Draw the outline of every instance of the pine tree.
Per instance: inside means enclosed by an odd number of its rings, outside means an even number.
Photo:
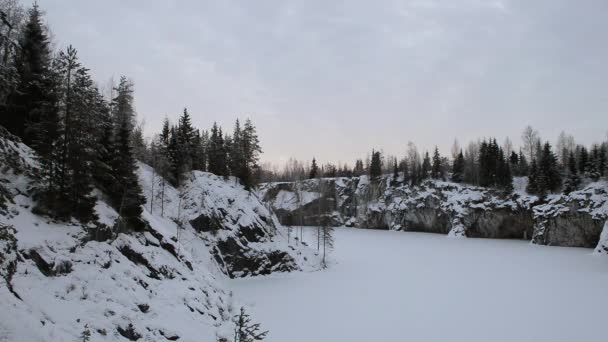
[[[376,179],[381,176],[382,171],[381,160],[381,155],[379,151],[372,151],[372,158],[371,160],[369,174],[371,179]]]
[[[33,6],[28,13],[29,17],[21,36],[19,44],[20,48],[16,56],[15,64],[18,83],[14,92],[7,98],[7,113],[1,116],[0,123],[13,133],[22,138],[25,143],[31,146],[40,136],[40,126],[43,116],[48,114],[56,101],[54,91],[52,91],[54,78],[51,72],[51,53],[48,35],[43,25],[42,12],[35,2]]]
[[[529,167],[528,162],[525,156],[521,150],[520,149],[519,155],[518,171],[517,175],[519,176],[523,176],[528,174],[529,170]]]
[[[218,148],[219,150],[218,141],[218,137],[219,129],[217,123],[214,122],[210,132],[210,135],[208,149],[208,154],[209,158],[208,165],[208,171],[212,173],[217,175],[219,171]]]
[[[9,94],[13,94],[19,82],[15,62],[16,57],[20,47],[18,40],[22,33],[22,28],[25,17],[23,7],[15,0],[11,1],[0,1],[0,102],[0,113],[4,114],[0,116],[0,125],[8,127],[7,125],[11,118],[6,115],[7,111],[7,98]]]
[[[101,110],[101,114],[99,124],[99,135],[98,148],[95,157],[93,172],[94,185],[104,193],[110,195],[116,182],[115,176],[112,169],[116,152],[114,141],[114,130],[115,132],[113,117],[110,115],[109,108],[103,99],[100,99],[100,103],[98,105]]]
[[[439,147],[435,146],[432,162],[431,173],[431,178],[435,179],[439,179],[441,175],[441,159],[438,148]]]
[[[317,178],[318,174],[318,166],[316,162],[316,160],[313,156],[310,172],[309,175],[309,179],[312,179]]]
[[[240,177],[246,189],[250,189],[257,181],[257,179],[253,179],[252,174],[253,176],[258,168],[259,155],[262,151],[256,129],[249,118],[245,122],[242,133],[242,150],[244,162],[244,171]]]
[[[227,143],[229,146],[229,166],[231,174],[235,176],[244,184],[248,181],[249,176],[247,166],[247,162],[245,159],[245,150],[246,145],[244,141],[243,133],[241,128],[240,121],[237,119],[234,126],[233,132],[232,139],[231,143]]]
[[[38,204],[46,207],[55,215],[61,218],[75,217],[83,222],[87,222],[96,219],[94,211],[95,198],[91,194],[93,188],[92,167],[95,159],[96,141],[92,138],[96,133],[91,114],[91,108],[97,94],[87,69],[81,66],[75,49],[69,45],[65,52],[60,52],[57,61],[58,72],[60,83],[60,92],[61,114],[56,147],[52,158],[55,164],[56,192],[52,194],[43,191],[42,197],[45,199]]]
[[[148,163],[147,156],[147,148],[146,143],[143,136],[143,129],[140,125],[136,125],[133,129],[131,136],[131,143],[135,159],[144,162]]]
[[[506,159],[503,152],[502,148],[498,148],[497,163],[495,186],[507,192],[511,192],[513,190],[512,177],[511,169],[510,164]]]
[[[247,342],[260,341],[264,339],[269,331],[260,331],[260,323],[252,323],[250,316],[246,313],[244,307],[241,307],[240,314],[235,316],[233,320],[235,325],[234,340],[236,342]]]
[[[600,169],[600,148],[596,143],[592,148],[587,161],[587,166],[585,167],[587,175],[593,180],[596,181],[599,179],[601,174]]]
[[[531,194],[537,194],[539,190],[538,181],[539,176],[538,169],[537,165],[535,160],[532,160],[532,165],[531,163],[530,171],[528,177],[528,183],[526,189],[527,192]]]
[[[405,159],[403,159],[400,163],[400,169],[402,170],[403,176],[403,182],[407,184],[410,180],[411,174],[409,169],[407,160]]]
[[[182,163],[180,159],[182,155],[179,150],[180,148],[177,130],[175,126],[172,126],[169,131],[169,141],[167,146],[167,150],[169,165],[169,177],[168,179],[171,184],[177,187],[181,186],[182,178],[181,167]]]
[[[597,169],[600,177],[603,177],[606,173],[607,161],[606,150],[603,145],[602,147],[601,145],[597,147],[599,149],[597,161]]]
[[[178,159],[179,163],[178,168],[180,173],[180,178],[183,177],[183,174],[191,171],[193,167],[193,160],[195,156],[195,131],[192,125],[190,115],[185,107],[182,115],[179,119],[177,130],[177,138],[179,147],[178,151],[179,155]]]
[[[512,151],[509,157],[509,160],[508,160],[510,168],[513,174],[514,175],[518,176],[520,174],[519,171],[519,158],[518,154],[514,151]]]
[[[364,169],[363,160],[359,159],[357,159],[355,163],[355,166],[353,171],[353,175],[357,177],[362,175],[363,173],[364,175]]]
[[[113,115],[116,120],[115,145],[116,155],[112,162],[112,168],[116,182],[111,193],[112,203],[114,207],[118,211],[120,216],[119,229],[124,230],[125,228],[137,230],[142,230],[145,226],[141,216],[145,202],[137,175],[137,167],[132,146],[132,138],[133,122],[135,114],[133,106],[133,84],[123,76],[115,90],[117,95],[113,100]]]
[[[224,143],[224,138],[221,127],[220,128],[215,122],[211,130],[211,134],[209,144],[209,172],[210,172],[219,176],[228,176],[227,162],[227,158],[226,147]]]
[[[540,161],[539,168],[541,175],[545,177],[546,187],[546,192],[553,192],[558,191],[562,184],[561,176],[556,155],[552,151],[551,146],[547,141],[543,147],[540,157]]]
[[[85,324],[84,328],[80,336],[80,342],[89,342],[91,337],[91,332],[88,326],[88,325]]]
[[[398,165],[396,160],[394,160],[393,174],[393,178],[392,180],[395,185],[398,180],[399,178],[399,170]]]
[[[584,175],[585,175],[587,171],[588,161],[588,154],[587,150],[584,146],[580,146],[578,149],[578,160],[579,174]]]
[[[464,173],[465,162],[464,157],[462,150],[460,150],[460,151],[453,163],[452,176],[452,181],[458,183],[462,182],[463,181]]]
[[[203,130],[201,133],[200,143],[199,148],[200,153],[199,160],[199,166],[201,171],[207,171],[208,169],[208,152],[209,138],[209,134],[207,130]]]
[[[431,170],[431,162],[428,151],[426,152],[423,160],[421,170],[420,169],[420,174],[418,175],[421,180],[427,179]]]
[[[568,194],[576,190],[580,184],[580,180],[576,163],[576,160],[573,152],[570,151],[568,162],[568,173],[567,178],[565,182],[564,189],[564,193]]]

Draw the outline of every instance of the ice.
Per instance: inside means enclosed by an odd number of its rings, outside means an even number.
[[[251,305],[251,311],[270,332],[267,341],[314,342],[425,341],[506,341],[593,341],[605,336],[605,310],[608,305],[608,265],[605,258],[594,257],[589,249],[536,246],[522,241],[479,239],[448,239],[440,235],[419,233],[340,228],[335,231],[336,244],[329,269],[319,272],[276,275],[231,281],[232,289]]]

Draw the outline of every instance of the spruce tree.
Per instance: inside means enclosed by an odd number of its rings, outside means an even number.
[[[598,146],[598,150],[599,149],[597,161],[597,169],[600,177],[602,177],[607,174],[606,173],[607,162],[606,149],[602,145]]]
[[[406,159],[403,159],[400,164],[400,169],[402,170],[403,176],[403,182],[407,184],[409,182],[411,175],[408,165],[408,163]]]
[[[317,178],[318,174],[318,166],[316,162],[316,160],[313,156],[310,172],[309,175],[309,179],[312,179]]]
[[[529,172],[528,179],[528,183],[526,189],[527,192],[531,194],[537,194],[539,190],[538,181],[539,176],[538,169],[536,162],[536,160],[532,160],[532,163]]]
[[[420,172],[418,176],[420,180],[423,180],[428,178],[431,170],[431,163],[430,159],[429,154],[430,153],[426,152],[423,160],[422,165]]]
[[[441,158],[437,146],[435,146],[432,162],[431,173],[431,177],[434,179],[439,179],[441,175]]]
[[[578,154],[577,158],[578,160],[579,174],[584,175],[585,175],[587,171],[588,161],[588,154],[587,150],[584,146],[580,146],[578,149]]]
[[[179,165],[177,165],[180,173],[180,179],[186,173],[191,171],[193,167],[193,160],[195,157],[196,150],[195,143],[195,131],[192,125],[190,116],[186,108],[184,108],[182,116],[179,118],[177,130],[177,139],[179,147],[178,152]]]
[[[244,172],[241,177],[241,179],[244,184],[246,189],[249,189],[258,181],[251,176],[257,173],[259,156],[262,151],[256,129],[249,118],[245,122],[242,133],[242,148],[243,158],[245,162],[244,168],[245,168]]]
[[[463,181],[464,173],[465,162],[464,157],[462,150],[460,150],[460,151],[453,163],[452,174],[452,181],[458,183],[462,182]]]
[[[362,175],[363,173],[364,175],[364,169],[363,160],[359,159],[357,159],[355,163],[355,166],[353,170],[353,175],[357,177]]]
[[[548,192],[553,192],[558,191],[562,184],[561,176],[556,155],[552,151],[551,146],[547,141],[543,147],[540,157],[540,162],[538,166],[540,171],[540,175],[544,176],[544,181],[546,182],[546,186],[545,190]]]
[[[398,181],[399,177],[399,170],[396,158],[394,161],[393,170],[393,180],[392,178],[393,183],[396,183]]]
[[[573,152],[571,151],[569,155],[568,162],[568,173],[567,178],[565,182],[564,189],[564,193],[568,194],[576,190],[580,184],[580,178],[578,174],[578,169],[576,164],[576,160]]]
[[[131,134],[129,122],[123,119],[118,125],[116,135],[116,157],[113,163],[113,170],[116,181],[114,189],[112,192],[113,198],[113,204],[120,216],[119,229],[123,232],[125,228],[136,230],[144,230],[145,224],[141,217],[145,202],[136,172],[137,168],[131,145]]]
[[[14,92],[7,98],[7,113],[1,116],[0,123],[14,134],[22,138],[25,143],[31,146],[39,137],[40,124],[43,118],[53,106],[56,101],[53,82],[54,78],[51,71],[51,54],[48,34],[43,25],[42,12],[35,2],[33,6],[28,13],[28,19],[22,33],[15,61],[15,66],[18,83]]]
[[[260,323],[253,323],[249,315],[245,311],[243,307],[240,308],[240,314],[235,316],[233,319],[235,325],[234,338],[234,342],[249,342],[260,341],[264,339],[269,331],[260,331]]]
[[[141,216],[145,202],[138,179],[137,172],[137,167],[132,146],[132,138],[133,122],[135,114],[133,106],[133,84],[123,76],[115,90],[117,95],[113,100],[113,115],[116,120],[115,143],[115,148],[116,154],[112,164],[112,168],[116,182],[111,192],[112,204],[114,208],[118,211],[120,216],[119,229],[124,230],[125,228],[137,230],[142,230],[145,226]]]
[[[107,107],[104,101],[99,104],[102,110],[99,123],[99,136],[98,147],[95,158],[93,170],[93,177],[95,186],[105,194],[111,195],[116,182],[115,176],[112,167],[117,153],[114,142],[114,134],[115,130],[113,118],[110,114],[108,105]]]
[[[521,150],[520,149],[519,156],[518,171],[517,175],[519,176],[523,176],[527,175],[529,171],[529,167],[527,159]]]
[[[87,69],[81,66],[75,49],[70,46],[64,51],[60,52],[57,61],[58,73],[60,81],[60,89],[58,95],[62,104],[60,114],[60,122],[56,146],[52,159],[55,163],[56,187],[56,192],[50,196],[43,194],[44,200],[39,202],[60,218],[67,218],[72,216],[83,222],[87,222],[96,219],[94,211],[95,198],[91,194],[93,188],[92,169],[95,158],[96,140],[91,138],[96,136],[91,113],[92,108],[91,104],[95,102],[96,90]]]
[[[212,126],[209,139],[208,150],[208,158],[209,156],[208,165],[208,172],[218,175],[220,167],[219,166],[220,162],[218,159],[218,151],[220,147],[218,145],[218,140],[219,129],[217,123],[214,122]]]
[[[371,160],[369,174],[371,179],[376,179],[381,176],[382,172],[381,161],[381,155],[379,151],[376,151],[372,150],[372,158]]]
[[[589,154],[588,157],[586,169],[586,173],[588,177],[595,181],[599,180],[600,174],[598,167],[599,153],[599,149],[597,145],[593,145]]]
[[[234,126],[231,144],[226,145],[230,145],[229,150],[229,164],[230,172],[241,181],[242,184],[245,184],[248,180],[248,176],[247,164],[245,158],[245,143],[243,137],[243,133],[241,128],[240,121],[237,119]]]

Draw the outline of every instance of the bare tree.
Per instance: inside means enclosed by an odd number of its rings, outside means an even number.
[[[530,161],[535,160],[537,150],[537,146],[540,141],[539,133],[528,124],[522,133],[523,150],[528,156]]]
[[[457,157],[461,150],[460,144],[459,143],[457,139],[456,140],[455,138],[450,151],[451,153],[452,160],[456,160]]]
[[[511,140],[508,136],[504,139],[503,146],[504,155],[508,158],[510,157],[513,151],[513,145]]]
[[[560,163],[564,166],[568,166],[568,157],[572,151],[574,152],[576,145],[574,137],[572,135],[568,134],[564,131],[561,131],[558,137],[556,145],[556,150]]]

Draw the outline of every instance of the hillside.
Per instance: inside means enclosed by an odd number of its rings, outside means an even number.
[[[268,183],[261,186],[259,192],[260,197],[272,206],[283,224],[316,225],[327,219],[334,225],[370,228],[439,233],[455,236],[523,239],[532,240],[535,244],[581,247],[597,247],[601,250],[605,249],[606,232],[600,242],[600,236],[608,215],[608,184],[604,181],[590,183],[582,189],[571,193],[550,195],[543,201],[522,191],[522,186],[517,187],[515,192],[507,194],[497,190],[441,181],[429,180],[416,187],[393,181],[392,176],[384,176],[372,182],[366,175],[362,177],[313,179],[294,183]],[[524,183],[525,179],[516,179],[517,183]]]
[[[106,204],[103,194],[97,193],[96,213],[99,217],[98,223],[86,225],[75,222],[58,222],[34,214],[33,186],[37,184],[38,172],[35,153],[0,127],[0,271],[3,279],[0,286],[0,341],[76,341],[85,330],[91,332],[91,341],[161,340],[214,341],[220,336],[231,338],[233,327],[232,319],[240,307],[239,300],[231,292],[224,290],[226,279],[274,272],[315,269],[319,263],[312,251],[302,247],[289,246],[277,218],[252,194],[233,182],[202,172],[194,172],[181,192],[166,184],[163,215],[157,190],[154,195],[155,203],[150,207],[152,183],[157,188],[160,180],[147,165],[139,164],[139,179],[148,200],[143,216],[148,225],[147,231],[115,234],[107,234],[116,223],[117,212]]]

